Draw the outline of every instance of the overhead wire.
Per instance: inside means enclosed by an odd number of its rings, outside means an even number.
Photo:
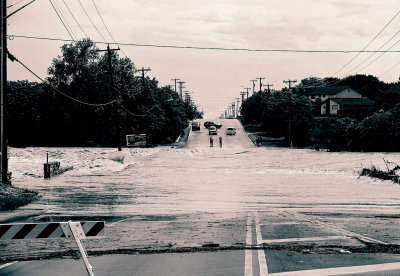
[[[10,8],[22,2],[26,1],[27,0],[21,0],[17,2],[6,7],[6,8]]]
[[[333,76],[340,72],[341,71],[346,67],[353,61],[373,42],[391,23],[400,13],[400,9],[391,19],[378,33],[362,50],[361,52],[360,52],[356,55],[348,62],[344,65],[338,70],[334,73],[331,75]]]
[[[58,4],[57,1],[59,0],[53,0],[53,2],[55,6],[58,10],[60,14],[60,15],[68,28],[69,28],[71,32],[75,38],[75,41],[77,37],[78,37],[75,32],[74,28],[69,24],[69,22],[64,14],[63,10],[61,8]]]
[[[400,62],[399,62],[395,64],[386,71],[380,75],[379,74],[379,78],[380,78],[387,74],[387,73],[391,71],[395,68],[400,65]]]
[[[378,51],[346,50],[307,50],[285,49],[262,49],[240,48],[234,48],[212,47],[184,46],[172,45],[145,44],[131,43],[113,43],[93,41],[97,44],[110,44],[126,46],[147,47],[164,48],[183,49],[206,50],[232,51],[237,51],[260,52],[278,52],[301,53],[345,53],[343,54],[352,53],[356,53],[360,52],[369,53],[376,53],[374,52],[383,53],[400,53],[400,50]],[[57,41],[70,42],[73,40],[57,38],[42,37],[34,36],[18,35],[10,34],[9,36],[16,38],[21,38],[42,40]]]
[[[85,31],[84,31],[82,27],[73,14],[65,1],[66,0],[62,0],[64,4],[74,20],[77,25],[79,26],[80,30],[84,33],[85,37],[89,37],[88,36]]]
[[[383,56],[386,52],[381,53],[378,57],[377,57],[365,66],[358,71],[360,71],[364,70],[366,68],[376,61]],[[388,50],[392,49],[392,48],[400,42],[400,39],[392,45]]]
[[[89,103],[79,100],[68,95],[64,93],[55,87],[51,84],[46,81],[37,74],[27,66],[14,56],[13,56],[9,53],[8,52],[9,57],[12,56],[10,59],[14,61],[16,61],[20,64],[27,70],[37,78],[47,85],[55,91],[68,98],[69,99],[79,103],[82,104],[90,106],[106,106],[114,103],[117,100],[113,100],[109,102],[105,103]]]
[[[94,6],[101,20],[109,35],[112,39],[115,44],[119,46],[119,45],[116,41],[112,34],[111,33],[104,20],[94,0],[92,0]],[[121,49],[120,49],[123,54],[124,54],[126,58],[127,56],[123,50]]]
[[[73,41],[75,42],[75,40],[71,33],[62,19],[56,9],[54,5],[53,4],[52,0],[49,0],[49,1],[51,4],[58,17],[62,23],[65,29],[66,29],[72,40]]]
[[[104,37],[100,32],[90,17],[86,10],[82,4],[80,0],[78,0],[78,1],[84,12],[92,24],[92,25],[98,33],[107,44],[108,44],[107,40]]]
[[[358,67],[362,65],[372,57],[376,54],[394,38],[400,33],[400,30],[399,30],[391,37],[380,47],[379,47],[377,51],[373,53],[368,57],[352,69],[341,76],[344,77],[342,76],[347,75],[351,72],[358,68]],[[386,51],[383,51],[383,53],[386,53]],[[393,46],[389,48],[390,50]],[[381,51],[380,53],[382,53]]]

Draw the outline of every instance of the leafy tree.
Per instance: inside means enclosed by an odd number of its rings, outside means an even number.
[[[307,143],[314,128],[313,116],[310,102],[306,97],[293,94],[287,91],[283,92],[278,92],[269,94],[265,93],[257,93],[244,102],[242,108],[242,115],[246,122],[258,122],[263,124],[265,130],[271,131],[279,135],[284,135],[288,141],[289,129],[289,121],[291,128],[291,135],[293,143],[299,146],[304,145]]]
[[[61,55],[54,59],[48,70],[49,76],[45,83],[30,83],[26,81],[9,82],[10,114],[12,129],[10,139],[11,145],[76,146],[91,145],[116,146],[118,139],[122,139],[123,134],[142,133],[148,133],[154,143],[173,141],[187,125],[189,117],[187,108],[179,97],[170,88],[159,88],[157,80],[148,78],[140,79],[134,77],[135,67],[133,62],[127,58],[119,58],[118,53],[112,52],[111,57],[113,82],[110,78],[108,62],[108,55],[100,54],[95,44],[89,39],[82,40],[61,46]],[[114,104],[104,105],[88,105],[83,103],[106,103],[112,100]],[[52,89],[48,84],[61,91],[64,96]],[[31,138],[28,142],[26,136]],[[193,116],[192,108],[190,115]]]

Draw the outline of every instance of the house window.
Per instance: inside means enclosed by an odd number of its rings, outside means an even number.
[[[338,105],[332,105],[332,110],[338,110]]]

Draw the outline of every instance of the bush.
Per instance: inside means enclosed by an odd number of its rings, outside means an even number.
[[[0,211],[14,210],[20,207],[28,204],[35,200],[39,197],[37,192],[32,190],[24,189],[19,188],[8,185],[0,184]]]

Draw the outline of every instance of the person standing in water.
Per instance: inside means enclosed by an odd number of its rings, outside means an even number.
[[[219,146],[222,147],[222,136],[220,136],[219,139]]]
[[[213,147],[213,139],[214,138],[210,137],[210,147]]]

